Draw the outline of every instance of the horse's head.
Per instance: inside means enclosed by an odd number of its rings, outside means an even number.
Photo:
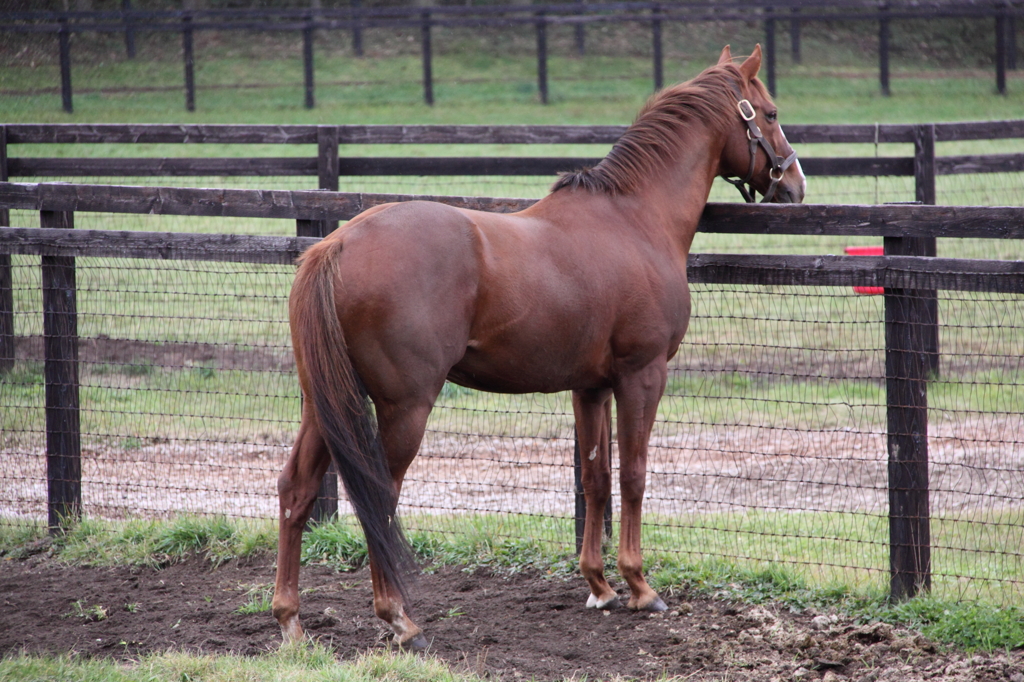
[[[720,174],[739,188],[747,202],[754,201],[752,189],[764,196],[763,201],[782,203],[801,203],[805,195],[806,181],[799,163],[778,122],[778,110],[764,86],[757,77],[762,61],[761,46],[757,45],[752,55],[737,66],[741,77],[736,85],[735,125],[730,126],[727,140],[720,163]],[[718,61],[719,65],[732,63],[731,49],[726,45]]]

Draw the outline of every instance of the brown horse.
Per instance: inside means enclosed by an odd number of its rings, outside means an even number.
[[[611,491],[609,462],[595,453],[607,448],[612,396],[616,402],[621,486],[621,526],[618,569],[631,590],[629,609],[659,611],[667,607],[643,577],[640,541],[648,441],[667,376],[667,361],[675,355],[689,323],[687,256],[715,176],[738,176],[774,202],[800,202],[805,191],[805,179],[777,122],[777,110],[757,76],[761,62],[760,46],[737,67],[727,46],[716,64],[692,80],[656,93],[603,161],[593,168],[560,177],[549,195],[522,212],[502,216],[420,201],[386,205],[365,211],[303,254],[290,297],[292,339],[305,403],[296,444],[279,480],[280,538],[273,611],[287,641],[300,639],[298,577],[301,536],[321,480],[333,457],[368,543],[376,614],[393,628],[398,644],[416,650],[427,645],[421,630],[405,613],[403,579],[415,563],[394,515],[404,475],[418,451],[429,414],[446,380],[482,391],[514,393],[571,391],[580,447],[587,512],[580,570],[591,588],[587,607],[608,608],[618,601],[604,574],[601,553],[602,514]]]

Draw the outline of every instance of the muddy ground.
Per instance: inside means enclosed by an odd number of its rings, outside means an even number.
[[[448,567],[423,575],[417,586],[412,610],[432,642],[431,652],[455,666],[497,679],[560,680],[571,676],[601,679],[619,676],[642,679],[668,675],[694,680],[965,680],[1024,682],[1024,651],[973,656],[943,649],[915,633],[881,624],[858,624],[833,614],[730,603],[689,594],[665,595],[670,612],[656,615],[584,609],[587,590],[581,578],[562,579],[533,572],[502,574],[483,567],[469,571]],[[141,653],[173,649],[258,656],[279,646],[280,632],[268,611],[247,615],[237,612],[252,590],[259,591],[273,581],[273,557],[231,561],[217,568],[198,558],[160,569],[136,567],[88,568],[62,566],[44,553],[25,559],[6,557],[0,564],[0,654],[76,652],[81,655],[131,659]],[[368,571],[339,574],[327,565],[304,568],[302,615],[309,634],[334,647],[341,658],[350,658],[367,649],[388,646],[388,632],[373,615]]]

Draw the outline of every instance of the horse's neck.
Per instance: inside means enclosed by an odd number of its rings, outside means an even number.
[[[661,231],[687,255],[717,172],[724,142],[703,130],[694,130],[688,139],[681,141],[676,155],[663,171],[655,174],[637,193],[640,207],[648,213],[651,227]]]

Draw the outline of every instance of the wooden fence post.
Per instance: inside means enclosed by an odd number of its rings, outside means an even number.
[[[660,5],[656,5],[651,9],[652,19],[651,23],[652,35],[653,69],[654,83],[654,90],[658,91],[664,86],[663,66],[662,22],[660,16],[662,12]]]
[[[339,498],[339,486],[338,471],[336,465],[332,460],[320,483],[316,499],[312,508],[308,524],[320,524],[334,519],[338,516]],[[327,229],[329,221],[297,219],[296,224],[296,234],[300,237],[325,237],[331,231]]]
[[[1001,95],[1006,95],[1006,72],[1007,60],[1006,39],[1007,35],[1006,20],[1007,17],[1005,5],[1002,5],[996,9],[995,18],[995,48],[996,86],[997,93]]]
[[[928,477],[928,432],[927,381],[939,372],[939,339],[937,290],[885,289],[885,322],[890,546],[890,595],[896,601],[910,598],[931,586],[929,482]],[[935,125],[920,125],[915,128],[915,199],[925,204],[936,204]],[[935,237],[888,238],[884,239],[886,255],[936,256]]]
[[[423,78],[424,98],[425,103],[431,107],[434,103],[434,99],[432,77],[432,55],[431,34],[430,11],[423,11],[421,17],[421,33],[422,55]]]
[[[0,376],[4,375],[13,368],[15,356],[14,339],[14,325],[13,280],[12,259],[10,254],[0,254]],[[8,182],[7,137],[7,129],[6,125],[0,125],[0,182]],[[0,228],[10,226],[10,215],[8,209],[0,209]]]
[[[62,103],[64,111],[68,113],[73,113],[72,89],[70,55],[70,35],[67,23],[67,18],[62,16],[60,20],[60,27],[58,32]]]
[[[191,112],[195,111],[195,95],[194,62],[192,18],[190,14],[186,14],[182,20],[182,35],[186,105],[187,111]]]
[[[578,56],[585,56],[585,25],[581,22],[575,24],[574,30],[575,34],[575,45]],[[577,17],[585,13],[583,7],[585,0],[576,0],[579,7],[575,13]]]
[[[915,152],[914,156],[916,200],[923,204],[932,205],[936,204],[936,171],[935,124],[923,124],[915,128]],[[920,293],[922,309],[926,311],[926,322],[921,331],[924,352],[925,370],[929,379],[937,378],[940,374],[940,349],[937,290],[921,290]],[[935,257],[937,253],[936,237],[919,237],[912,240],[915,255]]]
[[[774,8],[765,6],[764,10],[767,15],[765,22],[765,49],[766,85],[769,92],[773,97],[777,94],[776,73],[776,38]]]
[[[536,13],[535,17],[537,56],[537,69],[538,87],[541,104],[548,104],[547,47],[546,24],[545,13],[541,11]]]
[[[313,43],[314,37],[313,20],[311,16],[307,18],[308,24],[304,27],[302,32],[303,46],[303,59],[304,79],[305,101],[305,108],[310,109],[314,108],[315,104],[314,85],[314,62]]]
[[[136,55],[135,38],[135,30],[133,26],[133,20],[129,13],[132,9],[131,0],[122,0],[122,6],[123,18],[125,26],[125,38],[126,54],[128,59],[134,59]]]
[[[317,159],[318,173],[318,189],[337,192],[339,188],[339,130],[337,126],[323,125],[317,127],[318,155]],[[337,229],[339,225],[339,220],[326,220],[318,235],[309,235],[323,237]]]
[[[337,126],[317,126],[318,148],[318,180],[320,189],[331,191],[339,191],[339,132]],[[336,466],[332,461],[320,484],[317,496],[310,517],[310,523],[321,523],[336,518],[338,514],[338,500],[339,496],[338,473]],[[296,220],[297,236],[315,237],[324,238],[338,227],[339,220]]]
[[[42,283],[43,305],[46,444],[48,493],[48,524],[51,534],[61,532],[80,518],[82,505],[81,486],[81,458],[80,431],[75,258],[64,256],[42,256]],[[73,213],[61,211],[40,211],[40,226],[46,228],[73,228]]]
[[[790,10],[793,16],[790,21],[790,29],[791,57],[794,64],[800,64],[802,60],[801,47],[801,21],[797,17],[800,12],[800,7],[794,7]]]
[[[1007,53],[1006,65],[1008,70],[1017,70],[1017,43],[1016,36],[1017,16],[1009,13],[1006,17],[1006,55]]]
[[[363,51],[362,30],[360,21],[362,13],[361,10],[361,0],[350,0],[351,4],[353,24],[352,25],[352,34],[353,52],[356,57],[363,57]]]
[[[338,516],[339,496],[339,484],[337,466],[332,460],[320,483],[316,499],[312,508],[309,520],[309,524],[320,524],[334,519]],[[329,221],[297,219],[296,224],[296,234],[300,237],[315,237],[322,238],[331,232],[327,228]]]
[[[889,25],[889,19],[884,15],[888,10],[888,4],[882,1],[879,5],[879,75],[881,92],[883,96],[887,97],[891,95],[890,86],[889,61],[889,42],[890,38]]]
[[[923,589],[929,590],[931,582],[929,498],[928,479],[927,338],[923,331],[930,326],[930,311],[920,290],[886,288],[884,298],[885,320],[885,352],[887,407],[887,434],[890,544],[890,593],[893,600],[909,599]],[[885,237],[885,255],[918,255],[922,244],[915,239]]]

